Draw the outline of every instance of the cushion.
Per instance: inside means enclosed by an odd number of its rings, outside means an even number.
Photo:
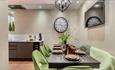
[[[40,46],[40,51],[44,56],[45,57],[49,57],[50,55],[48,51],[46,50],[44,46]]]
[[[89,66],[67,66],[69,67],[66,67],[62,70],[94,70]]]
[[[40,54],[42,53],[37,50],[36,50],[32,52],[32,59],[34,64],[35,70],[50,70],[48,68],[48,64],[46,60],[42,54]]]
[[[36,62],[38,62],[42,64],[47,64],[47,59],[46,61],[45,57],[41,54],[42,53],[37,50],[36,50],[34,51],[33,51],[32,55]]]
[[[97,48],[93,47],[91,47],[90,52],[90,56],[91,56],[97,60],[101,62],[99,70],[113,70],[112,63],[111,55],[109,53]]]
[[[112,62],[114,69],[115,70],[115,57],[113,55],[112,57]]]
[[[44,64],[40,66],[41,70],[49,70],[48,64]]]
[[[84,51],[85,53],[86,51],[86,54],[90,55],[90,47],[92,46],[86,45],[82,45],[81,47],[80,45],[80,50]]]
[[[49,48],[49,46],[48,45],[44,45],[45,48],[49,53],[53,51]]]

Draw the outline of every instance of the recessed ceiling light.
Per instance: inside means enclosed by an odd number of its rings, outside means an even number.
[[[79,1],[77,0],[76,3],[79,4]]]
[[[42,9],[42,6],[39,6],[40,9]]]
[[[95,4],[94,6],[95,8],[99,8],[100,6],[100,4]]]
[[[72,0],[70,0],[70,3],[72,3]]]
[[[13,15],[14,13],[14,11],[9,12]]]

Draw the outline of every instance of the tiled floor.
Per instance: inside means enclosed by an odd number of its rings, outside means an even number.
[[[34,70],[34,66],[32,62],[33,61],[10,61],[9,64],[9,70]]]

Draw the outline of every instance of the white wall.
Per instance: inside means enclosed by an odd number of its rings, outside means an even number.
[[[62,13],[58,11],[54,10],[15,10],[15,16],[16,32],[13,34],[35,34],[42,33],[44,35],[45,41],[45,42],[50,44],[52,46],[54,44],[59,42],[58,39],[58,35],[60,35],[56,32],[55,31],[53,27],[54,20],[58,17],[62,17],[62,16],[66,17],[69,22],[69,26],[68,33],[69,31],[74,39],[71,40],[72,45],[73,44],[77,44],[75,39],[77,38],[83,43],[89,44],[93,46],[97,47],[101,49],[103,49],[109,52],[113,55],[115,56],[115,51],[114,53],[115,45],[115,29],[114,31],[115,23],[114,19],[115,17],[115,13],[114,15],[115,10],[114,5],[115,7],[115,1],[113,0],[105,0],[106,2],[106,9],[105,14],[106,12],[105,19],[105,25],[99,26],[92,28],[85,28],[84,14],[88,9],[89,8],[98,0],[87,0],[86,2],[81,9],[80,12],[73,10]],[[79,21],[80,19],[80,23]]]
[[[0,70],[8,70],[8,28],[7,15],[8,17],[7,12],[8,12],[7,9],[7,0],[0,0]]]
[[[16,34],[35,34],[42,33],[44,37],[46,43],[51,44],[49,45],[57,44],[59,41],[58,37],[59,35],[54,29],[53,25],[56,18],[60,17],[64,17],[68,20],[69,24],[69,27],[67,31],[71,34],[72,38],[71,38],[72,40],[68,42],[72,42],[72,44],[75,44],[75,38],[79,38],[79,15],[75,10],[67,11],[66,11],[63,13],[57,10],[14,10],[15,12],[15,18],[16,32],[13,33]]]
[[[109,52],[113,55],[115,56],[115,28],[114,30],[115,26],[115,19],[114,21],[115,15],[115,10],[114,5],[115,7],[115,1],[113,0],[104,0],[106,1],[105,4],[106,2],[105,9],[106,9],[105,12],[106,13],[105,18],[105,25],[98,26],[93,28],[85,28],[85,21],[84,16],[85,18],[84,14],[85,16],[85,11],[89,10],[87,9],[89,8],[97,1],[95,0],[87,0],[85,4],[83,6],[80,12],[80,40],[86,44],[89,44],[93,46],[97,47],[101,49],[103,49]]]

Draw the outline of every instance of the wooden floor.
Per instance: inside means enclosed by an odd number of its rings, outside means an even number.
[[[10,61],[9,64],[9,70],[34,70],[34,66],[32,62],[33,61]]]
[[[35,70],[34,67],[33,62],[31,61],[10,61],[9,64],[9,70]],[[52,70],[57,70],[55,69],[49,69]]]

